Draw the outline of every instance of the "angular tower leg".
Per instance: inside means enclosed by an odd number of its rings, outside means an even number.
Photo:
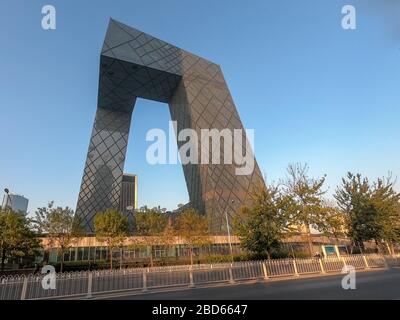
[[[210,148],[203,149],[209,154],[209,163],[190,164],[182,165],[192,207],[205,214],[209,217],[211,224],[211,231],[215,234],[227,234],[227,225],[231,226],[233,216],[242,206],[251,203],[250,195],[256,187],[265,185],[255,158],[253,170],[248,175],[236,175],[237,165],[224,163],[224,152],[231,152],[233,157],[233,150],[224,150],[224,140],[220,139],[220,150],[214,150]],[[242,129],[242,154],[245,149],[247,137],[230,93],[219,66],[203,60],[197,60],[184,75],[169,103],[172,120],[177,121],[177,133],[186,128],[194,129],[200,138],[202,129],[216,129],[220,132],[224,129],[229,129],[232,134],[234,129]],[[212,158],[219,153],[220,164],[214,164]],[[206,141],[201,141],[198,152],[198,159],[201,159],[201,149]],[[178,141],[178,148],[185,142]],[[234,140],[233,144],[239,142]]]
[[[89,233],[94,233],[93,220],[95,214],[110,208],[119,208],[120,191],[130,127],[131,119],[134,103],[129,111],[121,111],[103,108],[98,108],[96,114],[84,171],[76,211],[76,216],[84,230]]]

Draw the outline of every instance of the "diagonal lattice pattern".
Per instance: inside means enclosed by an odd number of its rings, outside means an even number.
[[[177,131],[192,127],[201,137],[201,129],[244,129],[221,70],[218,65],[116,21],[110,20],[101,54],[99,83],[98,106],[77,206],[77,214],[83,221],[86,230],[93,233],[93,217],[98,212],[111,207],[119,208],[121,182],[128,139],[132,111],[137,97],[168,103],[172,120],[177,121]],[[256,161],[252,174],[245,176],[238,176],[235,172],[236,164],[191,164],[183,165],[184,174],[189,194],[191,206],[209,217],[211,230],[215,233],[226,233],[225,211],[231,217],[242,205],[251,202],[249,195],[253,188],[264,183]],[[243,153],[247,139],[244,130],[242,135]],[[223,143],[221,143],[220,157],[223,161]],[[213,150],[208,150],[211,159]]]
[[[87,157],[77,206],[77,213],[84,224],[85,228],[88,232],[94,232],[93,227],[93,222],[94,214],[108,208],[116,208],[119,206],[120,192],[120,188],[130,128],[132,110],[128,111],[115,111],[102,108],[98,108],[93,129]]]

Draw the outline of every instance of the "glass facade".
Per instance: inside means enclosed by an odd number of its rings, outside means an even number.
[[[75,247],[77,248],[72,248],[64,254],[64,262],[86,262],[90,261],[94,263],[99,262],[106,262],[110,260],[108,248],[104,247]],[[113,250],[113,260],[119,260],[122,254],[124,263],[135,262],[147,262],[151,254],[151,246],[144,246],[142,247],[133,249],[126,247],[120,249],[118,248]],[[154,257],[156,260],[165,258],[176,259],[185,259],[190,257],[190,248],[186,245],[180,245],[166,246],[158,245],[153,247],[154,253]],[[210,245],[193,248],[196,257],[203,256],[221,255],[230,256],[230,249],[229,244],[210,244]],[[52,263],[60,262],[61,258],[55,249],[51,249],[49,256],[49,262]],[[233,242],[232,247],[233,254],[241,254],[245,252],[243,250],[239,245]]]
[[[21,195],[13,194],[9,193],[11,194],[4,194],[2,205],[3,208],[11,208],[13,211],[25,214],[27,213],[28,205],[29,200],[28,199]]]
[[[137,97],[168,103],[172,120],[177,121],[177,133],[184,129],[190,128],[196,131],[200,138],[202,129],[228,129],[232,132],[236,129],[242,129],[241,142],[244,150],[247,140],[246,134],[220,67],[216,64],[116,21],[110,20],[100,57],[100,73],[97,111],[82,181],[76,212],[88,234],[93,232],[93,218],[96,213],[112,207],[120,209],[120,196],[122,184],[122,177],[132,112]],[[226,224],[225,211],[231,217],[241,206],[251,201],[249,194],[253,187],[263,185],[263,179],[256,160],[254,170],[250,175],[235,175],[236,165],[230,164],[184,164],[183,169],[190,200],[190,205],[209,218],[211,230],[214,234],[226,234]],[[223,144],[221,144],[220,157],[223,158]],[[185,142],[177,142],[179,147]],[[212,150],[209,149],[210,161]],[[202,154],[199,146],[198,154]]]
[[[129,230],[132,232],[134,231],[134,218],[133,216],[134,212],[138,207],[137,195],[138,179],[136,175],[128,174],[124,173],[122,179],[120,198],[120,206],[119,210],[123,213],[128,217]]]

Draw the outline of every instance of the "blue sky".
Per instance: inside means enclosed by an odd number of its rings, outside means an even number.
[[[110,17],[220,64],[245,127],[255,129],[255,150],[257,161],[270,181],[283,177],[289,162],[308,162],[313,176],[327,175],[327,185],[331,193],[348,170],[359,172],[373,179],[390,171],[400,177],[400,22],[400,2],[393,0],[333,0],[225,1],[205,0],[199,1],[177,0],[155,1],[41,1],[3,0],[0,4],[0,37],[1,41],[0,70],[0,188],[7,187],[30,198],[30,212],[52,200],[59,205],[75,208],[97,101],[99,55],[108,22]],[[134,110],[125,171],[139,174],[139,205],[160,205],[171,209],[188,200],[182,169],[179,165],[150,166],[146,163],[145,152],[149,143],[144,140],[149,128],[167,129],[169,117],[168,105],[139,99]],[[57,12],[57,30],[45,31],[41,28],[41,7],[47,4],[55,5]],[[357,8],[357,29],[345,31],[341,26],[341,7],[351,3]]]

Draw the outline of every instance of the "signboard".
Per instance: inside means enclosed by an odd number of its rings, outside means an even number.
[[[342,257],[342,255],[347,255],[349,254],[346,246],[344,245],[339,245],[338,247],[337,245],[339,253]]]
[[[331,256],[336,255],[336,249],[334,245],[325,245],[324,247],[326,255],[327,256]]]

